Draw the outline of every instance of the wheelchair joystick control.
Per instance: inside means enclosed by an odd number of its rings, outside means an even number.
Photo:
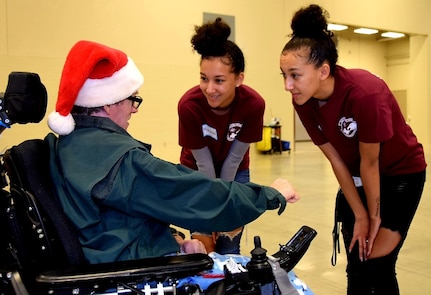
[[[249,262],[248,262],[246,266],[249,273],[249,278],[255,282],[263,285],[272,282],[274,279],[271,265],[269,264],[268,259],[266,254],[267,250],[261,247],[261,241],[259,236],[254,236],[254,242],[255,248],[251,252],[251,258]]]

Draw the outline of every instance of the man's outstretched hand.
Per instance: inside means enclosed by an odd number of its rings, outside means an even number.
[[[290,203],[294,203],[300,199],[300,197],[296,191],[290,183],[285,179],[277,178],[270,186],[276,189],[285,197],[286,201]]]

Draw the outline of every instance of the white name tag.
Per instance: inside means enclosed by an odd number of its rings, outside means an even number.
[[[216,129],[206,124],[203,124],[202,127],[202,132],[204,137],[208,136],[214,138],[216,140],[218,140],[217,131]]]

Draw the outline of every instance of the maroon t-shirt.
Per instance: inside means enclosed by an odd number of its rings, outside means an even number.
[[[353,176],[359,176],[360,157],[359,152],[359,141],[366,143],[381,143],[379,162],[381,175],[395,175],[413,173],[424,170],[426,166],[422,146],[418,141],[411,128],[405,121],[395,98],[383,80],[367,71],[358,69],[346,69],[337,65],[335,76],[335,84],[333,93],[323,105],[319,106],[319,100],[313,98],[303,105],[298,105],[293,102],[295,108],[302,122],[311,138],[316,145],[321,145],[327,142],[331,143],[340,155]]]
[[[263,119],[265,107],[265,101],[256,91],[245,85],[237,86],[234,100],[229,111],[223,115],[218,115],[214,113],[208,104],[206,99],[198,85],[187,91],[180,100],[178,105],[179,123],[179,143],[182,148],[180,160],[181,164],[193,169],[197,170],[196,162],[191,152],[191,149],[199,149],[207,146],[210,150],[212,155],[217,176],[219,175],[222,165],[228,154],[233,141],[237,139],[242,142],[249,143],[260,141],[262,139]],[[239,170],[249,169],[249,151],[247,151],[238,169]]]

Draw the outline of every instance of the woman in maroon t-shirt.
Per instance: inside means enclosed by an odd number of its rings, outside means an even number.
[[[219,18],[212,22],[196,27],[196,32],[191,41],[193,49],[201,55],[200,72],[200,84],[193,87],[184,94],[178,103],[179,125],[179,143],[182,147],[180,163],[188,167],[200,171],[209,177],[245,183],[250,181],[249,168],[249,149],[250,143],[260,141],[262,137],[263,119],[265,103],[262,97],[253,89],[243,84],[245,63],[242,51],[235,43],[229,40],[230,27]],[[192,237],[201,240],[205,245],[208,252],[215,251],[221,254],[240,254],[240,243],[243,227],[229,232],[205,233],[192,231]]]
[[[291,25],[293,32],[292,37],[283,48],[280,61],[286,91],[291,92],[294,106],[302,122],[314,143],[318,146],[329,160],[340,186],[337,196],[337,222],[342,222],[342,231],[348,258],[347,272],[348,276],[348,287],[347,294],[381,294],[390,295],[399,293],[395,270],[396,260],[421,197],[425,179],[426,164],[422,146],[405,120],[393,95],[383,80],[365,70],[347,69],[336,65],[338,55],[332,32],[327,30],[326,11],[315,4],[299,10],[294,16]]]

